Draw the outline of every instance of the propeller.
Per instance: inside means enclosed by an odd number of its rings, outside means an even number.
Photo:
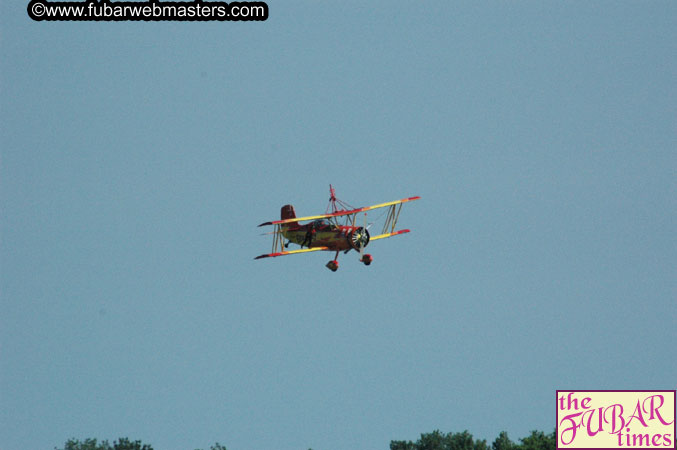
[[[366,233],[367,240],[367,242],[369,238],[367,228],[367,217],[366,219],[367,214],[365,212],[364,217],[364,225],[362,229],[362,233],[361,233],[359,242],[360,244],[360,261],[362,261],[364,255],[363,251],[365,244],[363,237]]]
[[[364,221],[364,225],[361,229],[362,231],[360,235],[359,241],[360,247],[359,246],[360,257],[360,261],[366,265],[370,265],[372,261],[371,255],[364,253],[364,248],[368,243],[370,238],[369,234],[368,229],[373,223],[367,226],[367,218],[365,212]]]
[[[370,238],[366,221],[366,215],[365,213],[364,225],[356,228],[351,231],[348,237],[350,248],[360,252],[361,256],[363,255],[363,249],[368,245]]]
[[[359,251],[360,255],[360,260],[362,260],[364,256],[364,247],[366,247],[370,239],[370,235],[369,235],[366,217],[366,213],[365,212],[364,221],[364,226],[356,228],[351,235],[351,241],[352,247]]]

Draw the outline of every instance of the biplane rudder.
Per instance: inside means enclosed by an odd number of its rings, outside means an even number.
[[[281,220],[285,220],[297,218],[296,217],[295,211],[293,205],[284,205],[281,209]],[[286,224],[285,225],[285,226],[290,227],[294,227],[298,226],[298,222],[294,221]]]

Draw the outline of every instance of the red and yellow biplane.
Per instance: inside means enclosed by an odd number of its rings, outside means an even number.
[[[325,214],[305,217],[296,217],[293,205],[286,205],[281,208],[281,220],[265,222],[258,226],[274,225],[273,238],[272,253],[260,255],[256,259],[319,251],[336,251],[335,258],[327,263],[326,267],[335,272],[338,268],[338,255],[342,250],[345,254],[352,250],[360,252],[360,261],[366,265],[370,265],[373,260],[372,255],[364,253],[364,248],[372,241],[408,233],[410,229],[395,230],[401,209],[403,204],[421,198],[417,196],[361,208],[354,208],[336,198],[334,189],[330,184],[330,194],[329,205]],[[366,212],[371,210],[389,207],[381,235],[370,236],[367,223]],[[356,224],[357,214],[365,212],[362,226]],[[291,243],[298,244],[302,248],[297,250],[285,250]],[[298,222],[312,221],[303,225]],[[342,218],[344,223],[339,223]]]

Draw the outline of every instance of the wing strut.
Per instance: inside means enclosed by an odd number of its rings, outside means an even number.
[[[282,251],[284,247],[284,237],[281,230],[281,226],[279,224],[275,224],[274,228],[273,237],[274,235],[271,253],[274,254]]]
[[[393,233],[395,229],[403,203],[398,203],[400,204],[390,205],[388,213],[384,225],[382,232],[382,234]]]

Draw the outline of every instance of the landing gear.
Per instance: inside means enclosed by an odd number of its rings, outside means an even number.
[[[330,261],[326,264],[326,267],[330,269],[332,272],[336,272],[338,268],[339,265],[337,260],[339,251],[337,249],[334,260]]]
[[[338,270],[339,264],[337,259],[338,255],[338,250],[336,253],[335,259],[327,263],[326,266],[328,268],[333,272],[335,272]],[[373,259],[371,255],[369,254],[363,254],[359,260],[361,262],[365,265],[368,266],[372,263]]]

